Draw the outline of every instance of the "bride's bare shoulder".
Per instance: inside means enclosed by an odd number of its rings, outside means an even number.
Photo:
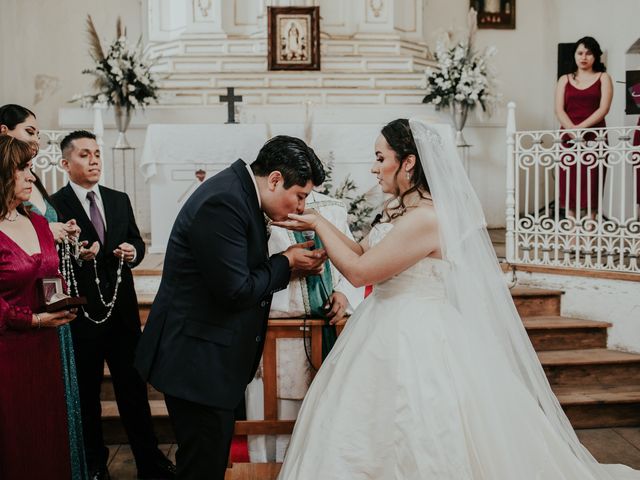
[[[401,221],[406,224],[415,226],[415,227],[432,229],[437,227],[437,218],[435,209],[432,202],[429,200],[425,199],[409,210],[402,217]]]

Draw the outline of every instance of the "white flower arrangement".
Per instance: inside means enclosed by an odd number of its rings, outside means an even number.
[[[90,15],[87,20],[87,29],[90,41],[90,54],[95,63],[95,67],[91,69],[85,69],[81,73],[94,75],[96,79],[94,87],[98,89],[98,93],[92,94],[80,94],[73,97],[72,101],[82,100],[83,104],[104,103],[128,110],[133,110],[139,107],[143,108],[158,99],[158,88],[151,71],[153,62],[143,56],[141,38],[134,48],[127,43],[126,31],[122,27],[120,17],[117,22],[117,37],[110,45],[105,55],[96,30]]]
[[[422,102],[433,104],[439,110],[448,107],[454,103],[460,103],[471,109],[479,105],[484,113],[491,115],[500,96],[496,93],[495,74],[488,60],[496,54],[496,47],[488,47],[482,52],[478,52],[473,49],[473,41],[476,29],[470,25],[468,38],[450,47],[442,40],[437,43],[435,55],[438,65],[437,69],[428,68],[425,72],[427,84],[425,97]],[[475,12],[471,12],[470,16],[475,24]]]

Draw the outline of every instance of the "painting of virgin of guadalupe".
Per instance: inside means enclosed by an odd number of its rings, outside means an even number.
[[[268,7],[269,52],[268,56],[269,70],[320,70],[319,7]]]

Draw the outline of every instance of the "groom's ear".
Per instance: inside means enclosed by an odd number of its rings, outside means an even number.
[[[267,179],[267,184],[270,191],[275,191],[276,188],[279,182],[283,181],[283,177],[281,173],[282,172],[275,170],[277,171],[272,171],[269,175]]]

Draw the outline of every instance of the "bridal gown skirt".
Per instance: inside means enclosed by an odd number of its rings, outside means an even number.
[[[437,269],[446,262],[426,258],[407,272],[377,286],[349,320],[341,336],[314,379],[302,406],[280,475],[278,480],[370,480],[482,479],[486,480],[637,479],[639,474],[623,466],[602,466],[602,476],[593,474],[575,455],[552,428],[531,395],[511,371],[501,353],[488,349],[480,334],[465,331],[458,311],[449,304]]]

